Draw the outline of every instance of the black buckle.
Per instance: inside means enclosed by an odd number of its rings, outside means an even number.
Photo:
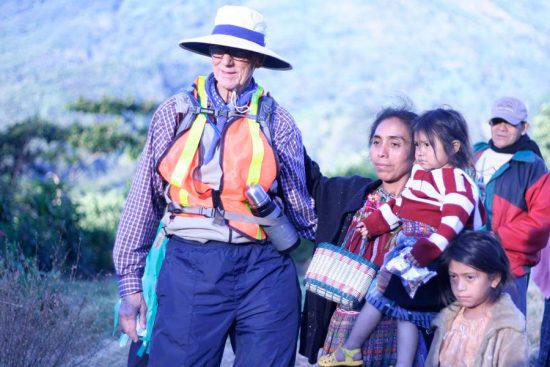
[[[201,107],[199,111],[199,113],[203,113],[205,114],[212,115],[216,116],[216,110],[211,108],[205,108]]]
[[[168,206],[168,210],[170,213],[177,214],[182,214],[183,212],[183,211],[179,205],[174,204],[174,202],[171,202]]]

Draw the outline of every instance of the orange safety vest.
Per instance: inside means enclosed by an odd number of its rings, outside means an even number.
[[[220,141],[220,155],[221,177],[218,195],[223,211],[253,217],[244,192],[249,185],[260,184],[267,192],[278,176],[278,169],[274,151],[256,120],[248,117],[257,116],[259,101],[264,94],[263,89],[259,85],[251,98],[248,114],[230,123],[223,131]],[[207,120],[206,113],[198,113],[190,128],[178,137],[158,164],[158,172],[169,184],[168,193],[169,199],[178,204],[183,208],[215,208],[212,195],[215,189],[195,178],[194,172],[202,166],[202,160],[198,153],[198,148]],[[252,239],[259,240],[266,240],[266,234],[260,226],[255,223],[226,219],[229,226]],[[195,82],[195,93],[202,108],[208,108],[208,99],[205,88],[205,76],[199,76]],[[187,216],[199,214],[180,213],[179,215]]]

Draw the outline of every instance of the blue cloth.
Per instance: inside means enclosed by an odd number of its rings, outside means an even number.
[[[436,312],[410,311],[400,306],[395,302],[386,297],[377,289],[374,283],[366,298],[367,302],[372,305],[386,316],[398,319],[404,321],[408,321],[423,329],[430,329],[432,321],[437,314]],[[379,278],[375,278],[376,281]]]
[[[432,312],[409,309],[401,306],[397,302],[386,295],[381,293],[376,286],[371,286],[370,290],[366,298],[367,302],[372,305],[385,315],[399,319],[399,320],[408,321],[422,328],[429,329],[433,319],[437,314],[437,312]],[[408,236],[402,231],[398,233],[396,240],[397,246],[385,256],[385,264],[404,250],[405,248],[414,246],[419,237],[415,236]],[[414,304],[418,297],[423,297],[419,294],[409,302]],[[419,290],[428,285],[422,285]],[[434,306],[437,304],[434,301]]]
[[[234,106],[232,106],[230,102],[226,103],[218,93],[216,89],[216,83],[213,72],[207,78],[205,88],[209,100],[213,105],[215,109],[222,111],[235,111]],[[232,122],[238,118],[234,117],[229,119],[221,115],[216,120],[216,130],[220,134],[215,134],[212,142],[209,147],[204,159],[205,163],[208,163],[213,157],[216,149],[221,139],[221,134],[223,131],[226,124]],[[250,102],[251,98],[257,87],[253,77],[248,85],[237,98],[236,103],[237,106],[247,106]],[[209,120],[212,124],[212,117],[209,117]]]
[[[504,291],[510,294],[512,300],[518,309],[526,316],[527,314],[527,293],[529,282],[529,278],[530,274],[528,273],[520,277],[513,278],[508,282],[504,288]]]
[[[264,245],[258,244],[236,245],[212,241],[205,244],[185,240],[173,236],[167,245],[166,256],[157,284],[158,310],[151,345],[149,367],[164,366],[219,366],[227,338],[231,337],[235,354],[235,366],[294,366],[296,352],[299,320],[300,292],[294,263],[289,256],[281,255],[270,244]]]

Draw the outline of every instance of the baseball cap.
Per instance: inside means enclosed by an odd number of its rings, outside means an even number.
[[[513,97],[502,97],[495,101],[492,107],[491,114],[491,120],[498,119],[502,119],[513,125],[518,125],[523,121],[527,121],[528,114],[527,109],[524,103],[518,99]]]

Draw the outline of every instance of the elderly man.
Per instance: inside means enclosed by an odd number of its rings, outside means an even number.
[[[492,114],[489,123],[491,127],[491,140],[487,143],[480,143],[475,146],[477,178],[485,194],[484,202],[488,217],[488,228],[498,235],[509,258],[514,279],[507,289],[518,308],[526,315],[526,301],[530,270],[539,261],[540,251],[546,244],[550,231],[550,177],[538,147],[528,136],[527,110],[523,102],[514,97],[504,97],[495,101],[492,107]]]
[[[293,261],[287,254],[277,251],[266,234],[264,223],[252,215],[246,192],[248,187],[259,184],[283,209],[301,237],[312,238],[316,219],[305,181],[303,147],[300,133],[291,115],[274,101],[253,78],[254,71],[261,67],[278,70],[292,69],[290,64],[265,46],[265,25],[262,15],[251,9],[239,6],[223,6],[218,10],[212,35],[180,41],[181,48],[211,58],[213,71],[209,76],[196,78],[191,93],[173,96],[163,103],[154,114],[147,139],[120,222],[113,254],[119,282],[121,301],[119,314],[121,330],[137,342],[136,317],[140,316],[141,327],[145,327],[146,305],[143,298],[141,280],[145,261],[160,221],[160,233],[168,238],[165,257],[156,287],[158,306],[150,347],[149,366],[214,366],[220,363],[227,337],[231,336],[238,366],[293,366],[296,352],[300,305],[300,290]]]

